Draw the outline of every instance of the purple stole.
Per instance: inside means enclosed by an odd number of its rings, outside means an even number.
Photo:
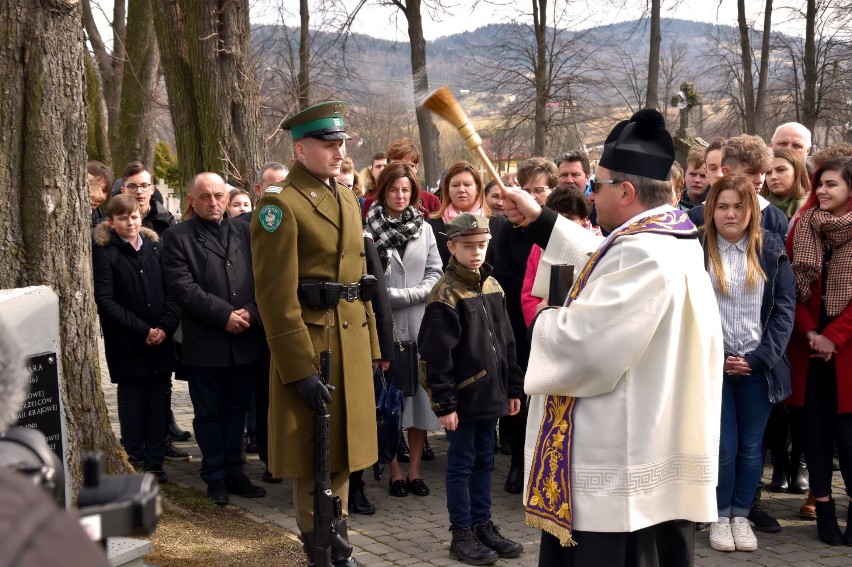
[[[544,531],[559,539],[561,546],[577,545],[572,536],[573,511],[571,493],[571,442],[574,430],[573,415],[576,398],[569,396],[547,395],[544,404],[544,413],[532,459],[528,485],[526,489],[526,503],[525,520],[526,524]],[[648,233],[666,234],[678,237],[696,237],[697,230],[684,211],[671,210],[640,219],[616,231],[603,246],[594,252],[574,283],[566,303],[566,308],[578,297],[598,262],[611,247],[614,241],[621,236]]]

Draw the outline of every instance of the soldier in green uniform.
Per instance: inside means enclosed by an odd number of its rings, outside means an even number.
[[[280,187],[269,187],[258,203],[251,227],[256,296],[271,353],[269,417],[269,469],[275,477],[292,478],[295,515],[311,565],[317,561],[313,517],[313,435],[315,410],[327,404],[330,415],[330,456],[332,492],[342,499],[344,520],[339,533],[347,539],[345,518],[348,514],[348,473],[368,467],[377,460],[377,447],[372,362],[380,358],[372,306],[362,298],[361,279],[366,270],[360,211],[354,193],[334,181],[340,170],[346,133],[342,118],[347,106],[342,102],[328,102],[311,107],[283,121],[280,128],[291,131],[297,160]],[[312,305],[310,289],[332,281],[328,289],[341,289],[333,283],[344,284],[337,305],[329,309]],[[330,347],[333,356],[328,389],[320,377],[320,353]],[[350,553],[331,551],[334,566],[358,566]]]

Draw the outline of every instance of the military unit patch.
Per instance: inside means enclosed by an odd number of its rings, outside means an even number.
[[[274,205],[265,205],[260,210],[258,214],[258,218],[261,225],[267,232],[272,233],[278,229],[282,220],[282,212],[280,208]]]

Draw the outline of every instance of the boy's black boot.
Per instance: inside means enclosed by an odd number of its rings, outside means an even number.
[[[490,565],[494,563],[498,560],[498,554],[493,550],[480,542],[475,536],[472,528],[464,528],[460,529],[452,530],[452,540],[449,552],[451,558],[470,565]]]
[[[834,499],[824,502],[816,500],[817,526],[819,539],[828,545],[839,546],[844,544],[844,539],[840,531],[837,520]]]
[[[523,552],[523,545],[506,538],[500,533],[498,528],[490,521],[474,526],[473,530],[476,538],[480,542],[496,552],[500,558],[511,558],[516,557]]]

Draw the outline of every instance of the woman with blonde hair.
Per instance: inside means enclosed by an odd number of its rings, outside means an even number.
[[[751,181],[737,175],[726,175],[714,183],[705,204],[707,222],[700,235],[705,253],[705,260],[720,310],[725,349],[717,495],[718,521],[711,524],[710,546],[719,551],[753,551],[757,549],[757,540],[749,524],[748,515],[762,472],[762,440],[772,405],[786,398],[791,393],[790,368],[785,355],[795,311],[795,280],[780,237],[762,229],[759,202]]]
[[[442,269],[446,268],[450,255],[444,230],[444,224],[462,213],[467,213],[489,217],[492,242],[496,239],[505,218],[499,216],[492,216],[485,199],[485,194],[481,176],[478,170],[470,162],[462,161],[450,166],[443,177],[441,188],[441,207],[427,220],[435,234],[438,248],[442,261]],[[494,267],[494,246],[489,246],[486,255],[486,262]]]

